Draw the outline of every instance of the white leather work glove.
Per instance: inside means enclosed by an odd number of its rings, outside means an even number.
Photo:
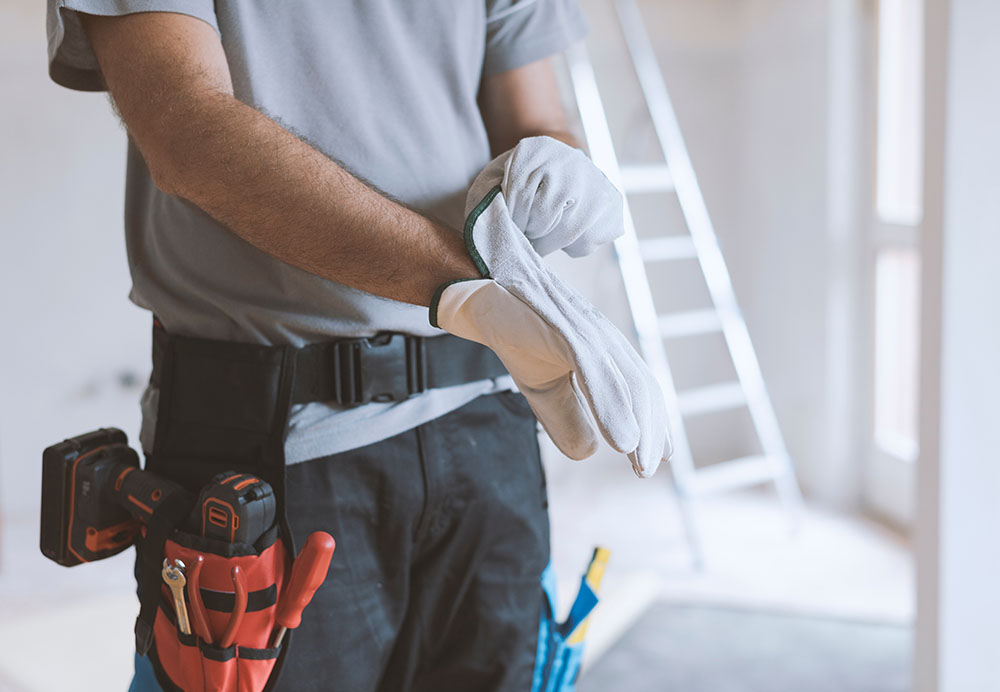
[[[649,477],[670,453],[665,406],[657,381],[623,335],[596,309],[549,270],[513,219],[498,184],[484,197],[467,199],[466,248],[484,279],[453,282],[440,286],[431,303],[430,322],[457,336],[484,344],[499,356],[556,446],[569,458],[582,459],[596,452],[599,432],[613,448],[628,455],[637,476]]]
[[[544,256],[560,249],[572,257],[580,257],[590,254],[602,244],[615,240],[624,233],[622,197],[615,187],[582,151],[550,137],[538,136],[522,139],[515,147],[492,160],[476,178],[467,196],[478,203],[494,186],[499,185],[514,223],[526,236],[537,253]]]

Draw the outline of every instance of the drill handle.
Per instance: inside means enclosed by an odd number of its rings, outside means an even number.
[[[187,491],[177,484],[126,463],[116,463],[110,474],[111,490],[117,503],[124,508],[135,518],[146,524],[158,507],[169,498],[179,494],[190,495]]]

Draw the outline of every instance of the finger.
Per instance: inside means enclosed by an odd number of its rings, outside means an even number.
[[[622,453],[628,453],[637,447],[640,436],[640,430],[634,416],[631,398],[627,384],[609,351],[614,349],[614,345],[609,343],[593,330],[585,340],[601,347],[600,351],[584,347],[574,353],[576,383],[584,397],[602,435],[611,447]]]
[[[615,355],[623,360],[619,364],[632,396],[633,408],[640,431],[640,437],[637,446],[627,455],[637,476],[646,478],[653,475],[663,459],[669,457],[671,450],[667,420],[666,405],[658,383],[648,367],[624,336],[612,324],[608,323],[603,328],[609,332],[608,339],[618,345]]]
[[[637,365],[631,356],[631,349],[629,345],[619,343],[619,349],[616,354],[623,361],[618,363],[629,389],[632,400],[632,410],[640,431],[638,442],[635,449],[628,452],[627,456],[631,463],[634,473],[641,478],[653,476],[659,464],[659,455],[655,450],[657,436],[653,430],[654,420],[653,411],[653,399]]]
[[[608,182],[603,202],[596,204],[593,199],[575,214],[570,212],[564,222],[570,225],[577,225],[583,229],[571,242],[565,245],[564,252],[568,255],[575,258],[583,257],[591,254],[604,244],[612,242],[624,233],[624,214],[621,194]],[[597,171],[597,175],[603,178],[603,174]]]
[[[589,457],[597,450],[598,444],[597,432],[586,410],[585,403],[572,384],[571,375],[567,374],[545,388],[529,387],[518,384],[520,391],[524,395],[542,426],[558,449],[566,456],[575,460],[581,460]]]
[[[641,432],[633,415],[631,395],[613,354],[619,346],[608,338],[600,326],[604,323],[610,325],[600,312],[543,266],[540,270],[549,275],[550,281],[547,287],[556,306],[555,310],[548,312],[547,317],[555,326],[556,331],[564,335],[571,367],[574,372],[576,384],[583,396],[601,434],[613,449],[626,454],[637,447]]]
[[[665,436],[665,411],[658,388],[649,373],[631,348],[628,344],[625,352],[629,358],[631,367],[626,378],[630,386],[630,391],[633,395],[633,405],[637,421],[641,431],[638,446],[628,457],[637,476],[644,478],[650,477],[656,472],[661,460]]]

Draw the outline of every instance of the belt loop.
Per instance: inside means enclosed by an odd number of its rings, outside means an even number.
[[[416,336],[407,336],[406,341],[406,366],[408,391],[411,395],[423,392],[427,389],[426,376],[426,361],[425,338]]]
[[[360,373],[359,361],[360,349],[356,340],[337,342],[333,343],[333,369],[335,385],[335,401],[342,406],[355,406],[359,404],[360,384],[358,380]]]

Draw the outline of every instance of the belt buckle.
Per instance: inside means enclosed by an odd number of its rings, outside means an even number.
[[[336,352],[337,368],[339,374],[338,403],[342,405],[359,405],[370,402],[402,401],[414,394],[425,390],[425,371],[422,339],[397,333],[382,333],[373,337],[337,344]]]

